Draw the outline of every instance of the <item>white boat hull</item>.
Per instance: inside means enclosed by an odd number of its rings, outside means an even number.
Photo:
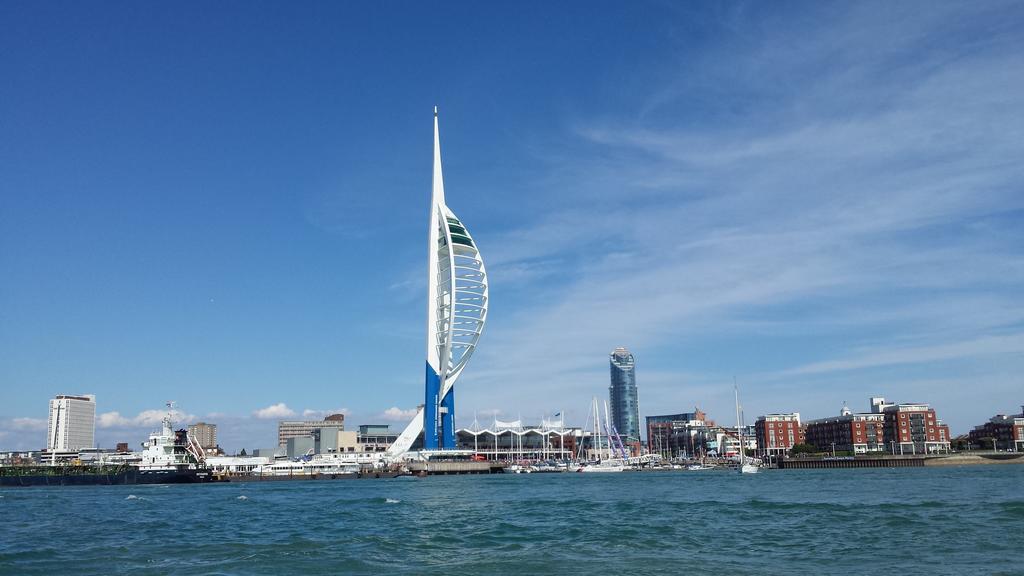
[[[578,470],[579,472],[588,473],[597,473],[620,472],[625,471],[625,466],[621,465],[585,465]]]

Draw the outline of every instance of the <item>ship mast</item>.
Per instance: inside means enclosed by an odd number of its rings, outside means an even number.
[[[735,406],[737,429],[737,435],[739,443],[739,471],[742,472],[742,468],[744,464],[745,460],[743,441],[743,434],[740,421],[740,406],[738,398],[738,387],[734,378],[734,386]]]

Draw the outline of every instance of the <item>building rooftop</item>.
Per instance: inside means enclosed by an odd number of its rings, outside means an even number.
[[[800,415],[798,411],[793,413],[776,413],[766,414],[758,416],[758,420],[775,421],[780,420],[795,419],[800,420]]]
[[[880,420],[884,420],[884,413],[857,413],[843,414],[825,417],[812,420],[806,422],[807,425],[818,424],[833,422],[852,421],[873,419]]]

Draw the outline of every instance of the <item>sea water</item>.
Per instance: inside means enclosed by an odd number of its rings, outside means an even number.
[[[0,489],[0,574],[10,574],[685,574],[1024,574],[1024,465],[992,465],[971,467],[829,470],[769,470],[752,476],[714,470],[600,474],[538,474],[160,486],[51,487]]]

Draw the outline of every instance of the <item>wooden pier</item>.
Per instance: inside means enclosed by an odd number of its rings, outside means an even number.
[[[845,468],[870,468],[879,467],[883,468],[906,467],[921,467],[925,465],[926,458],[922,456],[895,457],[841,458],[807,459],[783,459],[778,462],[779,469],[822,469]]]

